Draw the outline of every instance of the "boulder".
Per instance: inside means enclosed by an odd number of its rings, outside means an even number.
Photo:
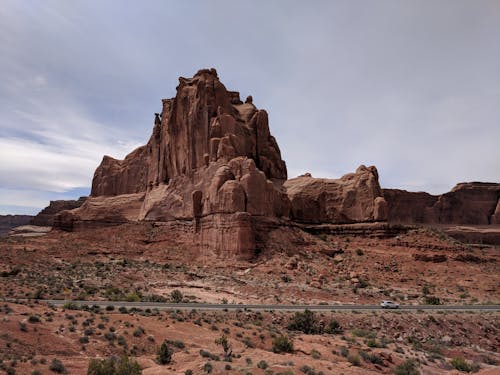
[[[374,166],[368,167],[362,165],[353,173],[348,174],[338,179],[313,178],[308,174],[286,181],[284,185],[291,203],[291,216],[293,220],[311,223],[347,223],[377,221],[383,221],[387,219],[387,205],[383,197],[378,180],[378,172]]]

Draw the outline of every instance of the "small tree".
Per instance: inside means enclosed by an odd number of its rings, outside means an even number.
[[[232,351],[231,344],[230,344],[226,335],[222,335],[221,337],[215,340],[215,343],[218,345],[222,346],[224,352],[224,356],[226,359],[232,357]]]
[[[288,325],[288,329],[296,331],[300,331],[306,334],[320,334],[323,330],[312,311],[306,309],[304,312],[296,312]]]
[[[176,289],[172,291],[170,295],[171,299],[174,303],[178,303],[182,302],[183,298],[183,293]]]
[[[158,348],[157,357],[157,362],[163,365],[171,363],[173,352],[173,350],[169,347],[168,342],[167,340],[164,340],[160,347]]]

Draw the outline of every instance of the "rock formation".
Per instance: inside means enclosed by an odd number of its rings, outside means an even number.
[[[390,222],[407,223],[452,224],[465,224],[486,225],[499,223],[500,215],[499,201],[500,197],[500,183],[490,183],[472,182],[457,184],[450,192],[437,196],[422,192],[416,193],[395,189],[383,189],[383,194],[388,204],[388,218]]]
[[[19,226],[28,224],[34,217],[30,215],[0,215],[0,237],[7,235],[12,228]]]
[[[71,210],[80,207],[85,201],[88,197],[81,197],[77,200],[60,200],[50,201],[50,204],[39,212],[36,216],[32,218],[31,223],[32,225],[43,226],[53,226],[54,217],[60,212],[66,210]]]
[[[347,223],[377,221],[387,221],[387,205],[383,197],[378,180],[378,172],[374,166],[368,167],[362,165],[354,173],[348,174],[339,179],[332,179],[314,178],[309,174],[288,180],[284,185],[287,189],[288,196],[291,202],[291,216],[293,220],[310,223]]]
[[[133,220],[158,221],[193,220],[193,237],[200,246],[222,253],[252,254],[254,247],[253,221],[260,217],[285,218],[289,216],[290,204],[282,185],[287,177],[286,164],[281,158],[279,147],[269,130],[267,113],[255,107],[250,96],[243,104],[237,92],[228,91],[219,80],[215,70],[200,70],[192,79],[180,78],[175,98],[163,100],[162,115],[156,114],[153,132],[147,144],[135,150],[123,160],[116,160],[106,155],[94,174],[91,196],[80,208],[60,214],[56,220],[59,227],[70,230],[89,226],[115,224]]]
[[[500,220],[498,204],[498,185],[461,184],[450,193],[437,197],[424,193],[415,193],[379,188],[377,168],[361,166],[354,172],[336,180],[315,178],[305,175],[287,181],[287,170],[275,138],[270,133],[267,113],[255,107],[251,95],[242,103],[238,92],[226,90],[213,69],[196,72],[193,78],[179,78],[176,97],[162,100],[162,111],[154,116],[153,132],[147,144],[138,148],[121,160],[105,156],[95,172],[92,184],[91,196],[78,208],[60,212],[54,219],[54,226],[67,230],[74,230],[133,222],[153,222],[164,232],[190,242],[190,246],[222,256],[231,256],[248,259],[264,246],[271,231],[311,227],[317,224],[345,224],[391,220],[401,222],[477,221],[483,223]],[[386,226],[374,223],[384,230]]]

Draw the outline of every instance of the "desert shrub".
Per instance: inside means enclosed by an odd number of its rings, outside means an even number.
[[[128,313],[128,309],[126,307],[122,306],[117,310],[121,313],[124,314]]]
[[[205,350],[201,349],[199,352],[200,356],[202,356],[204,358],[210,358],[212,360],[216,361],[220,361],[220,360],[219,356],[211,353]]]
[[[232,356],[232,352],[231,345],[228,340],[226,335],[222,335],[222,336],[215,340],[215,344],[222,346],[224,353],[224,357],[227,358],[231,357]]]
[[[138,363],[134,360],[130,360],[127,356],[123,356],[120,358],[112,357],[105,359],[100,360],[98,359],[92,359],[89,364],[87,372],[87,375],[138,375],[142,374],[142,370]]]
[[[264,370],[268,368],[268,365],[266,361],[262,360],[258,362],[257,367],[261,369],[265,369]]]
[[[184,374],[187,375],[193,375],[193,371],[189,369],[187,370],[186,370]]]
[[[364,329],[354,328],[353,330],[352,328],[352,333],[354,336],[363,337],[370,339],[374,339],[376,337],[376,333],[373,331],[368,330]]]
[[[172,291],[170,295],[171,300],[175,303],[178,303],[182,302],[183,298],[184,298],[182,292],[176,289]]]
[[[104,334],[104,338],[109,341],[113,341],[116,340],[116,336],[115,333],[111,332],[107,332]]]
[[[321,353],[318,351],[314,349],[313,348],[311,352],[311,356],[313,359],[317,359],[321,358]]]
[[[157,355],[157,362],[163,365],[171,363],[173,351],[169,346],[167,340],[164,340],[160,347],[158,348]]]
[[[29,319],[28,317],[28,322],[33,323],[40,323],[40,318],[38,316],[34,315],[30,315]]]
[[[407,361],[395,367],[394,372],[395,375],[420,375],[420,371],[418,369],[418,362],[414,359],[408,359]]]
[[[349,354],[347,357],[347,359],[352,365],[356,366],[360,366],[360,359],[358,355],[353,354]]]
[[[115,307],[113,305],[110,305],[106,306],[106,311],[114,311]]]
[[[125,296],[125,300],[128,302],[137,302],[141,301],[141,296],[139,293],[135,292],[130,292],[132,293],[127,293]]]
[[[468,363],[465,359],[461,357],[456,357],[458,358],[453,358],[450,362],[451,365],[456,369],[460,371],[466,372],[470,372],[474,371],[474,367]]]
[[[325,332],[331,334],[339,334],[343,332],[343,330],[340,324],[337,320],[330,320],[327,327],[326,326]]]
[[[89,339],[88,336],[83,336],[79,338],[79,342],[83,344],[89,343]]]
[[[134,329],[133,336],[136,337],[141,337],[145,332],[143,328],[141,327],[140,327],[135,330]]]
[[[54,358],[51,363],[49,367],[50,370],[57,373],[66,374],[67,372],[65,367],[61,361],[56,358]]]
[[[64,309],[69,310],[80,310],[80,306],[74,302],[66,302],[63,306]]]
[[[36,370],[32,371],[31,375],[42,375],[42,374],[39,370]]]
[[[340,352],[341,356],[346,357],[344,358],[348,357],[349,353],[349,351],[347,347],[343,346],[341,347],[340,348]]]
[[[369,353],[364,351],[360,351],[359,354],[363,359],[366,362],[375,364],[379,365],[383,365],[383,360],[381,357],[374,353]]]
[[[208,374],[210,374],[212,372],[213,368],[212,364],[210,362],[206,362],[203,368],[204,371]]]
[[[185,343],[183,341],[179,340],[165,340],[167,343],[179,349],[184,349],[185,347]]]
[[[364,253],[362,249],[360,248],[359,247],[356,251],[356,253],[359,257],[360,256],[364,255]]]
[[[323,332],[322,328],[319,323],[312,311],[306,309],[304,312],[296,312],[292,318],[288,325],[288,329],[296,331],[300,331],[306,334],[319,334]]]
[[[288,337],[283,335],[279,336],[278,336],[273,339],[272,348],[273,352],[278,353],[292,353],[294,349],[293,345],[293,341]]]
[[[425,304],[430,305],[441,305],[441,302],[439,298],[434,296],[426,296],[425,299]]]

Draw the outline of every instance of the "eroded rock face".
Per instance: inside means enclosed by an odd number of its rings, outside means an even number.
[[[500,183],[488,183],[472,182],[458,184],[449,192],[439,196],[434,196],[423,192],[416,193],[393,189],[384,189],[383,194],[388,204],[389,216],[389,221],[403,223],[457,224],[468,224],[481,225],[496,224],[499,216]]]
[[[96,171],[93,179],[91,196],[106,196],[144,192],[154,186],[168,183],[177,176],[188,176],[200,168],[205,167],[211,162],[223,161],[227,162],[236,157],[241,156],[254,160],[256,167],[264,173],[269,180],[285,181],[287,177],[286,166],[274,137],[270,134],[267,113],[263,110],[258,110],[249,99],[244,104],[239,97],[239,93],[228,91],[220,81],[214,69],[201,70],[191,79],[180,77],[176,98],[164,99],[161,115],[156,115],[153,132],[147,144],[135,150],[123,160],[116,160],[106,155]]]
[[[71,210],[80,207],[85,201],[88,197],[81,197],[77,200],[62,200],[50,201],[50,204],[38,213],[31,221],[31,225],[44,226],[53,226],[54,217],[60,212],[66,210]]]
[[[106,155],[94,174],[91,196],[82,207],[59,215],[57,222],[60,227],[69,230],[90,226],[94,223],[111,224],[128,220],[160,221],[193,220],[193,239],[202,249],[210,248],[217,253],[238,254],[246,258],[255,247],[254,240],[253,217],[289,218],[290,204],[282,184],[287,179],[287,170],[276,141],[270,133],[267,112],[256,108],[250,96],[243,104],[237,92],[228,91],[219,80],[215,69],[200,70],[192,79],[180,78],[175,98],[163,100],[162,114],[156,114],[153,132],[147,144],[136,149],[123,160],[116,160]]]
[[[285,186],[291,203],[292,219],[303,222],[316,223],[347,223],[373,221],[383,221],[387,219],[387,205],[383,197],[378,180],[378,173],[375,167],[366,167],[362,165],[354,173],[348,174],[339,179],[331,179],[313,178],[308,174],[286,181]]]

